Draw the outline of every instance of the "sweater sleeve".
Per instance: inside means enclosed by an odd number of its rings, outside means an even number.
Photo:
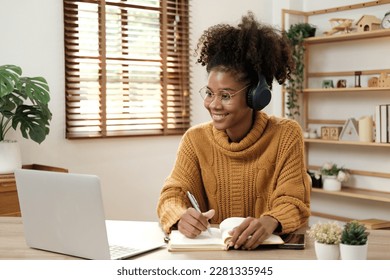
[[[157,213],[159,217],[162,228],[166,233],[170,233],[172,226],[176,224],[182,215],[190,205],[186,192],[189,191],[194,194],[198,201],[202,210],[205,209],[205,203],[203,198],[205,197],[201,181],[200,169],[197,157],[188,132],[182,138],[182,140],[179,147],[175,164],[171,173],[166,180],[161,192],[157,207]]]
[[[288,129],[284,129],[280,139],[276,167],[276,187],[270,195],[269,202],[269,211],[262,214],[271,216],[278,220],[281,226],[281,233],[289,233],[303,226],[307,221],[310,215],[310,193],[311,185],[309,176],[307,175],[304,157],[303,139],[300,127],[296,122],[288,121]]]

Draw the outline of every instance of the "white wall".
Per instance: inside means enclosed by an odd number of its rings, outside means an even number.
[[[26,76],[43,76],[48,80],[52,95],[50,106],[53,112],[51,132],[46,141],[39,145],[22,138],[16,132],[16,137],[20,140],[24,163],[38,163],[69,168],[71,172],[96,174],[101,177],[107,218],[112,219],[157,220],[155,209],[160,189],[174,162],[177,148],[180,140],[180,136],[158,137],[142,137],[92,140],[65,140],[64,68],[62,0],[0,0],[0,64],[15,64],[22,67]],[[191,0],[192,29],[191,34],[191,45],[194,50],[198,38],[204,29],[211,25],[223,22],[236,24],[248,10],[252,10],[260,21],[280,26],[281,7],[300,9],[304,3],[312,9],[323,8],[325,1],[317,3],[319,1],[285,0],[278,1],[266,0]],[[209,120],[209,116],[203,106],[197,92],[206,82],[205,69],[193,63],[191,86],[192,102],[192,123],[194,124]],[[280,87],[274,85],[273,100],[266,110],[270,114],[280,115],[281,109]],[[337,6],[355,1],[334,1],[328,6]]]

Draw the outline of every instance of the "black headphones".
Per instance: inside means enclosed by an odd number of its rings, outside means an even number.
[[[259,111],[266,107],[269,103],[271,99],[271,92],[269,87],[266,81],[264,76],[260,74],[259,77],[259,81],[256,87],[252,87],[248,90],[247,95],[247,103],[249,107],[255,110]]]

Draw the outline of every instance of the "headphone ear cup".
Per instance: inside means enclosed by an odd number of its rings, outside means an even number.
[[[266,107],[269,103],[271,99],[271,92],[268,85],[265,80],[264,76],[263,75],[259,75],[259,81],[256,87],[252,87],[248,90],[247,97],[247,103],[249,107],[255,110],[259,111]]]

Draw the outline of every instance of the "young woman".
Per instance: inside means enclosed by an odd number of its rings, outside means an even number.
[[[272,233],[289,233],[304,225],[310,214],[310,182],[306,172],[303,149],[303,140],[300,126],[295,121],[269,116],[261,111],[270,101],[270,89],[274,78],[281,84],[285,81],[294,66],[288,41],[282,33],[271,27],[257,22],[252,13],[248,13],[237,27],[222,24],[214,26],[205,31],[199,40],[197,51],[199,55],[198,62],[205,66],[208,74],[208,84],[199,91],[205,107],[209,111],[212,121],[192,127],[184,134],[179,148],[175,165],[163,187],[157,209],[162,227],[168,234],[174,227],[188,237],[196,237],[212,223],[219,223],[224,219],[230,217],[247,217],[242,224],[233,230],[232,247],[246,249],[254,249]],[[199,203],[201,213],[193,208],[187,195],[187,191],[193,194]]]

